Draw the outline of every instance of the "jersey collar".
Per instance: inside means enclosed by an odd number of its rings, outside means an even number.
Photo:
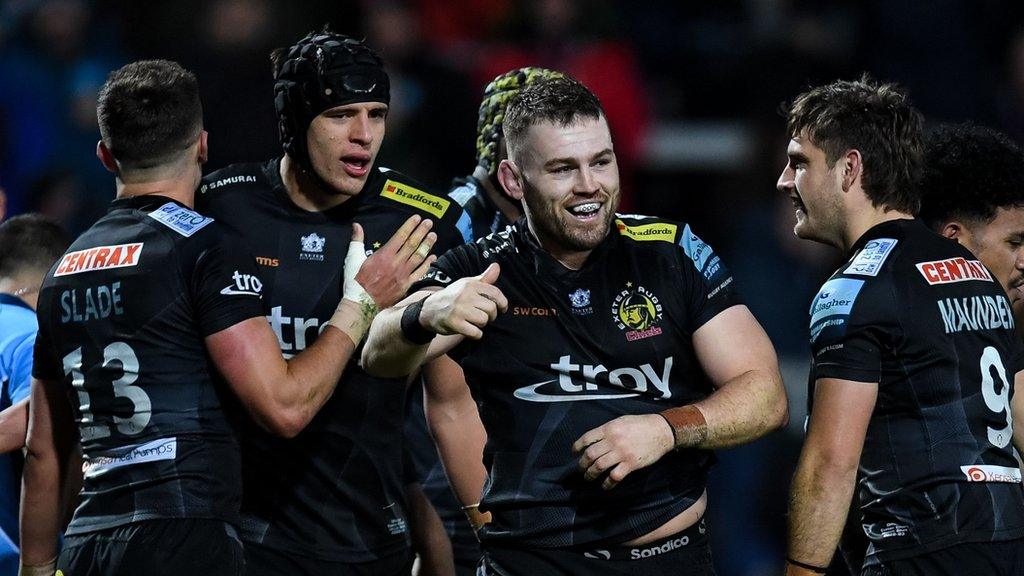
[[[146,195],[133,196],[122,198],[118,198],[111,202],[110,211],[121,209],[129,209],[144,210],[158,207],[170,202],[188,209],[188,207],[175,200],[168,197],[154,194],[144,194]]]
[[[533,256],[535,273],[541,278],[575,278],[587,273],[594,268],[604,259],[607,252],[615,245],[619,236],[611,226],[607,236],[600,244],[591,251],[583,265],[578,271],[566,267],[541,246],[530,230],[525,215],[516,220],[516,228],[520,235],[522,243]]]
[[[312,212],[299,207],[292,200],[288,193],[280,173],[280,164],[284,157],[280,157],[267,163],[265,167],[265,174],[269,181],[272,189],[279,202],[291,213],[314,221],[327,220],[335,220],[355,213],[369,196],[379,193],[380,185],[381,171],[376,164],[371,166],[369,174],[363,188],[360,193],[339,205],[324,211]]]
[[[925,226],[919,219],[896,219],[887,221],[877,224],[870,228],[856,241],[848,252],[848,256],[852,255],[864,247],[870,241],[878,238],[887,237],[895,237],[902,238],[908,226]]]
[[[22,299],[10,294],[0,294],[0,307],[9,305],[12,306],[24,308],[34,312],[32,308],[24,301]]]

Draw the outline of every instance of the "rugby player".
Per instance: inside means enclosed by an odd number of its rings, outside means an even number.
[[[472,576],[480,559],[480,548],[474,530],[486,522],[489,516],[480,512],[475,505],[479,502],[486,476],[481,457],[486,437],[476,406],[467,387],[451,383],[465,380],[461,369],[449,359],[442,357],[423,368],[425,396],[416,388],[411,389],[405,433],[423,490],[436,508],[451,541],[456,571],[461,576]],[[565,75],[548,69],[528,67],[512,70],[497,77],[486,86],[479,109],[476,142],[476,165],[471,175],[454,180],[448,195],[469,215],[474,240],[503,229],[521,216],[520,202],[506,195],[497,179],[497,166],[508,155],[500,127],[508,102],[522,88],[535,82]],[[439,444],[447,449],[443,457],[448,466],[461,471],[457,476],[447,477],[432,437],[444,437]],[[430,418],[428,430],[424,419],[426,411]]]
[[[239,233],[255,256],[264,280],[264,310],[286,355],[300,351],[316,340],[341,293],[339,265],[348,251],[351,223],[357,219],[365,231],[368,251],[399,263],[415,255],[421,262],[435,243],[438,250],[446,250],[467,240],[469,223],[457,204],[442,194],[431,193],[413,179],[374,163],[383,138],[390,94],[388,76],[378,55],[361,41],[327,31],[307,35],[292,46],[273,53],[276,106],[284,155],[266,162],[233,165],[205,177],[200,198],[201,208]],[[370,378],[354,361],[346,367],[336,393],[296,439],[282,440],[254,430],[243,436],[243,530],[249,574],[407,574],[413,559],[409,537],[415,537],[422,562],[433,572],[451,573],[451,549],[439,519],[424,497],[414,476],[403,471],[403,419],[406,388],[404,379]],[[387,238],[405,233],[402,225],[418,224],[413,236],[424,241],[417,256]],[[407,290],[412,282],[404,281],[394,292]],[[427,512],[425,517],[411,517],[411,510]],[[378,301],[382,308],[399,300]]]
[[[936,232],[956,240],[973,253],[989,270],[1004,288],[1014,308],[1019,332],[1021,319],[1024,315],[1024,151],[1008,136],[989,128],[967,124],[941,126],[926,138],[923,175],[921,181],[922,199],[921,218]]]
[[[39,331],[35,347],[28,442],[21,510],[22,574],[53,574],[56,567],[66,576],[92,574],[242,574],[242,549],[234,528],[241,498],[239,446],[224,408],[230,407],[218,371],[247,413],[270,433],[291,436],[324,404],[368,325],[366,310],[376,304],[357,279],[357,270],[371,289],[383,279],[394,286],[394,263],[363,255],[361,232],[356,226],[344,280],[344,295],[314,346],[286,362],[260,304],[261,282],[253,258],[212,219],[190,210],[208,151],[195,77],[175,63],[158,60],[132,63],[111,74],[99,94],[97,110],[102,139],[96,147],[101,162],[116,176],[117,196],[106,215],[79,237],[44,279],[38,302]],[[61,466],[76,439],[75,419],[85,461],[82,500],[69,526],[59,560],[55,560],[60,507],[59,486],[69,471]],[[396,268],[407,276],[424,262],[419,260]]]
[[[27,428],[28,400],[31,382],[32,352],[38,328],[35,311],[39,289],[46,272],[67,247],[68,241],[62,229],[55,223],[39,215],[30,214],[15,217],[0,224],[0,574],[15,574],[18,567],[18,510],[23,460],[21,450],[24,446]]]
[[[797,97],[788,112],[788,162],[778,181],[778,189],[790,196],[796,208],[795,235],[834,246],[849,257],[815,296],[810,312],[812,407],[808,430],[791,491],[787,574],[824,573],[844,525],[859,469],[857,522],[869,541],[862,574],[967,574],[1006,575],[1024,573],[1024,495],[1011,441],[1019,448],[1022,435],[1011,428],[1011,416],[1023,416],[1013,388],[1020,379],[1022,348],[1014,333],[1014,319],[1005,293],[986,268],[967,249],[937,235],[914,217],[920,207],[920,190],[916,185],[922,154],[922,118],[899,88],[865,78],[814,88]]]
[[[446,353],[461,364],[488,434],[484,459],[490,475],[480,508],[494,516],[479,532],[484,553],[481,574],[713,574],[704,521],[706,478],[714,458],[711,449],[745,443],[785,423],[786,400],[773,348],[762,329],[736,295],[730,274],[717,255],[684,224],[655,218],[615,215],[619,194],[618,169],[605,116],[594,94],[572,79],[551,79],[526,87],[510,102],[502,125],[510,156],[499,164],[499,180],[510,196],[523,202],[525,217],[507,229],[444,254],[406,300],[376,317],[362,357],[367,370],[388,376],[412,371],[428,354]]]

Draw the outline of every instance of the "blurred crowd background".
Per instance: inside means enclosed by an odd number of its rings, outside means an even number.
[[[392,105],[380,161],[441,190],[473,170],[476,111],[482,89],[492,77],[512,68],[533,64],[562,70],[584,82],[601,98],[607,110],[623,174],[624,210],[685,220],[722,255],[736,275],[741,292],[779,350],[791,399],[790,428],[750,446],[722,452],[713,479],[709,520],[718,571],[723,576],[775,574],[783,557],[786,493],[804,429],[807,363],[807,309],[814,293],[838,261],[833,250],[792,238],[793,207],[775,188],[787,145],[780,105],[807,86],[867,73],[903,84],[931,123],[972,120],[1024,140],[1024,2],[991,0],[720,0],[716,2],[599,0],[177,0],[173,2],[96,0],[0,0],[0,185],[7,194],[7,216],[29,211],[44,212],[76,233],[91,225],[113,197],[113,180],[96,159],[95,97],[108,72],[133,59],[158,57],[177,60],[199,75],[211,148],[209,171],[233,162],[263,160],[279,154],[268,53],[329,22],[338,31],[366,38],[384,56],[392,81]]]

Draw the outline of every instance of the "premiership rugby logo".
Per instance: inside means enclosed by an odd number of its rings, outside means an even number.
[[[103,246],[67,253],[62,258],[54,274],[56,277],[103,269],[108,269],[137,266],[144,243],[132,243],[119,245]]]
[[[662,329],[656,325],[661,321],[663,308],[657,296],[642,286],[633,287],[632,282],[627,282],[627,287],[618,294],[613,302],[611,311],[617,326],[620,330],[627,330],[625,334],[628,341],[634,341],[662,334]]]

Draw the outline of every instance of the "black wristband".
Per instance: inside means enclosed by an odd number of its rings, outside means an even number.
[[[402,315],[400,325],[403,336],[410,342],[417,345],[429,344],[437,334],[422,326],[420,322],[420,314],[426,298],[424,298],[406,307]]]
[[[786,558],[787,563],[791,564],[800,568],[806,569],[819,574],[825,574],[827,571],[827,567],[822,567],[804,563],[795,560],[789,557]]]

